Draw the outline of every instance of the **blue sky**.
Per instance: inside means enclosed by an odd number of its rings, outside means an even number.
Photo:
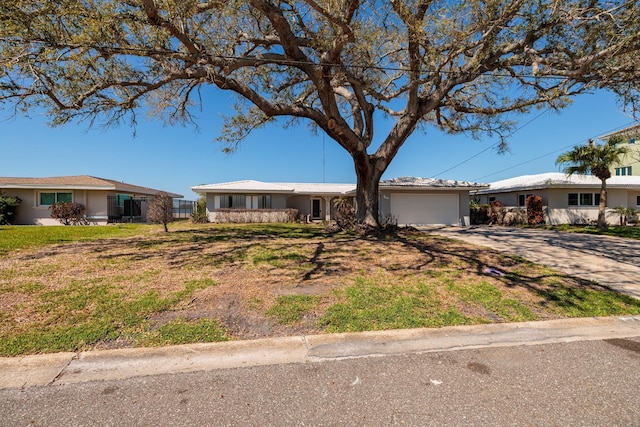
[[[85,124],[68,124],[63,127],[49,128],[45,116],[32,113],[30,117],[7,120],[8,110],[0,110],[0,176],[36,177],[86,174],[179,193],[190,199],[198,198],[189,188],[194,185],[247,179],[278,182],[356,182],[352,162],[348,154],[334,141],[319,134],[314,136],[303,126],[285,129],[278,123],[255,132],[231,155],[223,153],[221,144],[216,141],[222,127],[222,114],[229,113],[226,106],[231,104],[228,94],[216,91],[211,99],[205,99],[204,109],[197,114],[198,132],[193,127],[165,126],[160,122],[140,117],[135,138],[131,129],[123,126],[106,130],[99,128],[87,129]],[[474,139],[465,135],[450,136],[431,128],[425,133],[416,132],[404,145],[382,179],[404,176],[431,177],[482,182],[486,183],[519,175],[558,171],[555,160],[560,152],[633,122],[632,118],[622,113],[613,95],[605,91],[576,98],[573,105],[559,113],[535,111],[528,115],[518,116],[519,123],[524,126],[509,138],[511,152],[501,155],[492,149],[479,153],[497,142],[497,138]],[[379,118],[377,138],[381,139],[390,122]],[[453,167],[477,154],[477,156],[457,167]]]

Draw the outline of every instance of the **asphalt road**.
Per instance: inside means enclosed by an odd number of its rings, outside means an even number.
[[[457,426],[461,425],[504,426],[640,426],[640,337],[619,339],[500,347],[327,361],[316,363],[283,364],[142,377],[0,391],[0,413],[3,426],[83,426],[87,425],[118,426],[149,425],[270,426]]]

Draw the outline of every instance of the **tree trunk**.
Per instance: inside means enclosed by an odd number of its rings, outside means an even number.
[[[357,180],[356,199],[356,211],[355,218],[357,223],[365,227],[376,228],[380,228],[379,217],[379,204],[378,198],[379,182],[383,172],[376,168],[370,157],[366,154],[353,156]]]
[[[598,211],[598,215],[597,228],[601,230],[607,229],[606,214],[606,200],[607,196],[606,183],[606,179],[601,179],[600,199],[599,204]]]

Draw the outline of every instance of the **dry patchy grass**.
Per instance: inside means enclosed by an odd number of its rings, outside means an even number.
[[[362,237],[346,234],[325,234],[319,226],[293,225],[181,225],[168,234],[146,232],[143,236],[84,241],[9,252],[0,259],[0,337],[4,340],[37,341],[33,334],[38,330],[65,331],[77,325],[92,325],[77,338],[54,345],[15,346],[20,350],[2,350],[4,354],[161,344],[175,341],[153,339],[160,332],[184,328],[186,324],[214,320],[225,330],[216,339],[241,339],[354,330],[549,319],[568,316],[585,316],[640,312],[640,305],[595,284],[566,276],[531,263],[458,241],[407,230],[379,237]],[[182,341],[202,339],[188,331]],[[497,269],[505,275],[487,274],[487,268]],[[612,307],[613,312],[603,312],[602,304]]]

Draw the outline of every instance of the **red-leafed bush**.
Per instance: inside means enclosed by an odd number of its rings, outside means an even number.
[[[498,200],[495,200],[490,203],[490,224],[502,225],[505,212],[504,211],[502,203]]]
[[[539,225],[544,223],[543,206],[542,198],[537,195],[532,195],[527,197],[526,201],[527,221],[529,225]]]
[[[85,215],[85,207],[83,204],[72,202],[65,202],[61,203],[54,203],[49,208],[51,211],[51,218],[57,219],[59,221],[64,225],[84,225],[88,224]]]

